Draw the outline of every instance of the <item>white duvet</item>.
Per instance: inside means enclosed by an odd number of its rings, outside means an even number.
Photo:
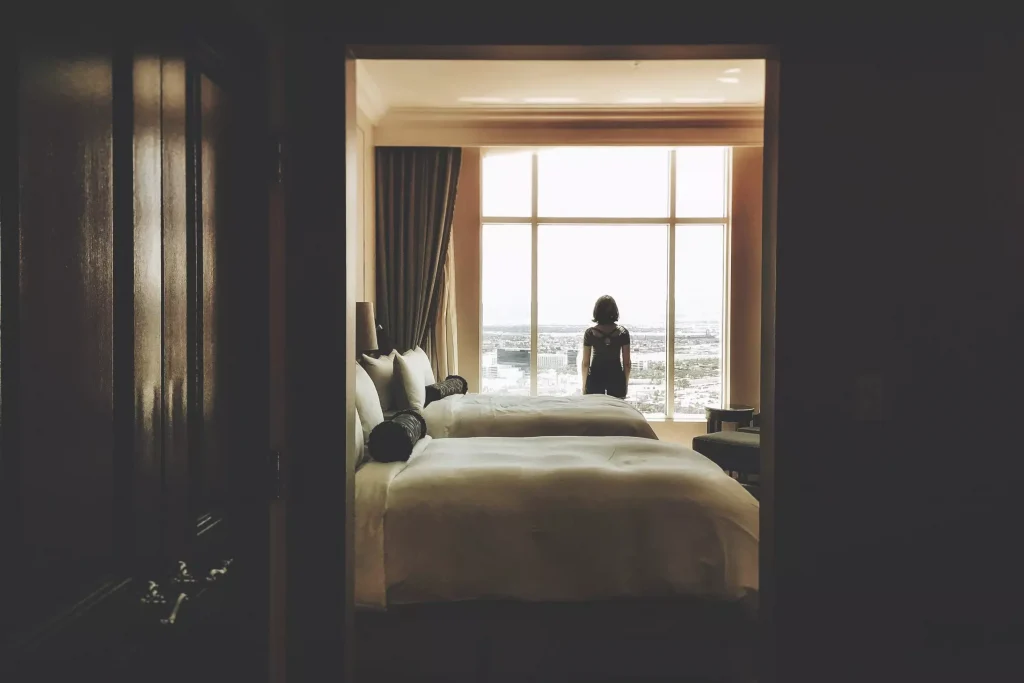
[[[356,557],[355,588],[357,606],[379,609],[398,604],[487,599],[534,601],[576,601],[626,597],[704,596],[729,600],[756,598],[758,584],[759,503],[706,457],[675,443],[626,437],[568,437],[431,439],[421,439],[407,463],[367,463],[355,474]]]
[[[429,404],[421,412],[427,423],[429,435],[433,438],[563,436],[629,436],[657,439],[656,434],[642,414],[623,400],[605,395],[591,395],[562,397],[534,396],[509,396],[468,394],[451,396]]]

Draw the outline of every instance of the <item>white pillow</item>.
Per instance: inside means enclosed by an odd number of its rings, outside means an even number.
[[[430,383],[425,383],[422,368],[417,361],[403,354],[395,357],[395,375],[404,396],[404,405],[399,406],[419,411],[423,409],[426,401],[426,386]]]
[[[356,366],[355,391],[355,408],[361,420],[361,426],[366,439],[372,429],[384,420],[383,410],[376,386],[368,373],[358,362]]]
[[[424,386],[428,386],[436,382],[435,376],[431,367],[429,358],[425,352],[418,346],[413,349],[402,354],[407,359],[413,362],[413,367],[414,371],[419,370],[424,380]]]
[[[393,402],[394,368],[394,359],[398,353],[393,350],[389,355],[376,359],[366,355],[362,355],[362,365],[371,379],[376,389],[382,411],[386,412],[391,410]]]

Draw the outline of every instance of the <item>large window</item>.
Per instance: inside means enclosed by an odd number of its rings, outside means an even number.
[[[533,150],[487,150],[483,161],[482,314],[481,384],[482,392],[527,395],[571,395],[581,393],[580,356],[583,332],[590,324],[593,303],[602,293],[614,296],[622,313],[620,323],[630,330],[632,369],[627,399],[649,417],[704,418],[704,406],[721,406],[725,400],[726,289],[730,158],[729,148],[580,147]]]

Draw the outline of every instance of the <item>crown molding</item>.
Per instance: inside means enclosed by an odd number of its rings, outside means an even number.
[[[665,129],[680,128],[716,128],[755,127],[763,125],[764,111],[763,106],[699,107],[626,107],[593,106],[565,108],[544,107],[522,108],[484,107],[445,108],[391,108],[379,121],[379,125],[386,127],[449,128],[467,127],[482,128],[592,127],[619,127],[624,126]]]
[[[776,57],[777,49],[772,45],[714,44],[700,45],[634,45],[560,45],[556,46],[524,45],[352,45],[351,49],[358,59],[384,59],[391,60],[414,59],[451,60],[625,60],[671,60],[694,59],[708,60],[727,59],[764,59]]]
[[[372,124],[376,125],[388,111],[388,105],[377,85],[363,65],[357,60],[356,68],[357,106],[369,120]]]

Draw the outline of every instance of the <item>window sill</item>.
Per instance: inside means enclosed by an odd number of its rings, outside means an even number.
[[[652,415],[645,415],[645,419],[649,422],[660,423],[682,423],[703,424],[707,421],[705,418],[698,416],[671,417]]]

